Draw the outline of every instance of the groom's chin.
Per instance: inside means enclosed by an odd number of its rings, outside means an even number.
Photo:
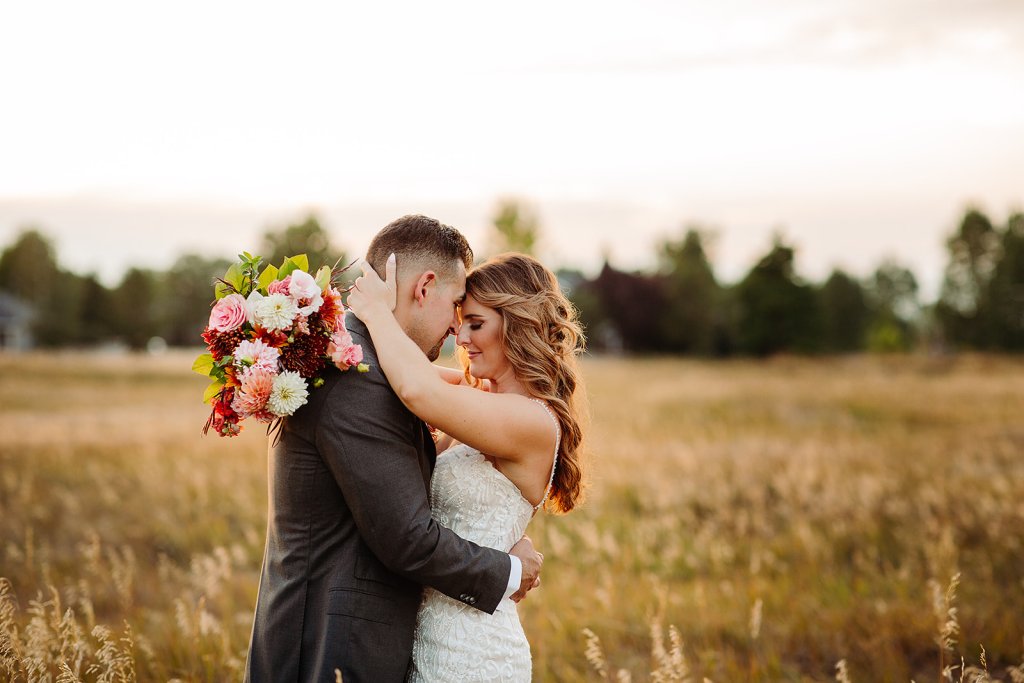
[[[426,355],[431,362],[436,361],[439,357],[444,344],[447,338],[447,337],[441,339],[437,344],[428,351]]]

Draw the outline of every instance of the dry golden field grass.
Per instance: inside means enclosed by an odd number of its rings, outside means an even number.
[[[825,681],[844,678],[855,682],[960,680],[961,656],[973,670],[963,680],[1024,680],[1024,360],[1001,358],[854,357],[839,359],[776,359],[769,362],[589,359],[585,365],[591,403],[592,486],[587,504],[571,516],[537,518],[530,533],[546,557],[542,586],[519,608],[533,649],[536,681],[600,680]],[[255,424],[235,441],[201,436],[203,379],[188,372],[191,356],[175,353],[159,357],[117,357],[83,354],[0,356],[0,578],[0,680],[238,681],[245,657],[264,541],[266,513],[265,435]]]

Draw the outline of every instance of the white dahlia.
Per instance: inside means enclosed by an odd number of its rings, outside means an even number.
[[[275,377],[273,381],[273,387],[267,402],[268,409],[277,416],[290,416],[300,407],[306,403],[308,392],[305,380],[295,371],[284,371]]]
[[[267,296],[255,302],[254,317],[256,324],[269,331],[289,328],[298,313],[298,308],[295,302],[288,296],[280,293]]]

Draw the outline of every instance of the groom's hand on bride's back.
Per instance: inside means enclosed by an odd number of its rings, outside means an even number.
[[[520,589],[510,596],[515,603],[523,599],[530,590],[540,585],[540,573],[543,562],[543,555],[535,550],[529,537],[525,536],[510,549],[510,554],[515,556],[522,562],[522,573]]]

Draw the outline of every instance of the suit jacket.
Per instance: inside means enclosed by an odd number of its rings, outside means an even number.
[[[437,452],[425,424],[404,407],[381,372],[368,331],[352,314],[347,327],[362,347],[371,372],[327,370],[324,386],[311,390],[307,403],[283,422],[281,434],[269,452],[269,507],[267,540],[245,679],[253,683],[293,681],[335,682],[335,669],[341,669],[345,683],[403,681],[410,661],[415,621],[423,584],[491,614],[507,589],[511,563],[507,554],[466,541],[432,520],[428,502],[429,482]]]

